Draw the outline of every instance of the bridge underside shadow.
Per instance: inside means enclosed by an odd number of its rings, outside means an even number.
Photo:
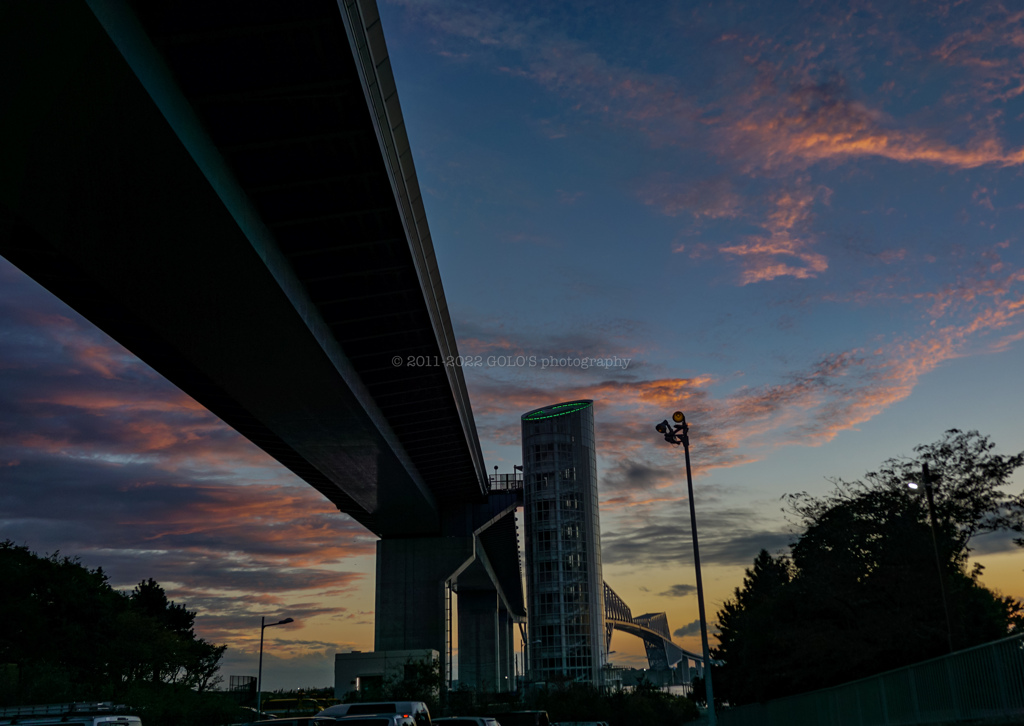
[[[0,253],[322,494],[380,538],[376,647],[431,648],[446,654],[442,591],[447,583],[485,594],[496,620],[523,617],[518,548],[492,499],[461,368],[443,364],[458,354],[376,4],[371,0],[217,0],[65,0],[59,3],[6,3],[0,10],[0,40],[6,73],[0,75],[0,92],[7,102],[0,116]],[[389,621],[401,601],[433,622],[428,634]],[[500,678],[500,655],[485,678]]]

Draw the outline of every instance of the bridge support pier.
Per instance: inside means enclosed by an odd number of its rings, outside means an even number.
[[[422,649],[435,649],[440,655],[442,673],[447,674],[447,628],[445,583],[453,579],[475,559],[474,536],[395,539],[380,539],[377,545],[374,651]]]
[[[472,688],[488,692],[509,691],[515,688],[513,618],[493,581],[492,571],[475,535],[456,537],[382,539],[377,542],[377,567],[375,631],[374,651],[433,649],[440,654],[442,673],[447,674],[448,621],[446,616],[445,583],[455,581],[458,607],[459,682]]]
[[[499,688],[500,634],[497,590],[458,590],[459,671],[459,684],[483,692],[497,692]]]
[[[514,628],[512,615],[505,608],[499,608],[498,615],[499,641],[499,668],[498,672],[499,686],[499,691],[507,692],[515,690],[517,686],[514,660],[515,654]]]
[[[515,689],[513,622],[513,617],[503,605],[496,589],[482,590],[458,589],[459,646],[459,684],[483,692],[506,692]]]

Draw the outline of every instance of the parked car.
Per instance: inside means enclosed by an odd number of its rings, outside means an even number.
[[[276,717],[289,716],[287,717],[310,716],[317,714],[328,705],[314,698],[272,698],[263,701],[261,710],[264,715]]]
[[[335,726],[336,719],[329,717],[322,717],[318,715],[316,716],[273,718],[254,722],[251,726]]]
[[[507,712],[496,712],[488,715],[500,722],[504,726],[550,726],[550,721],[546,711],[511,711]]]
[[[131,715],[128,707],[108,702],[78,702],[68,703],[0,708],[0,725],[41,726],[141,726],[141,719],[137,716]]]
[[[499,722],[493,718],[489,717],[473,716],[459,716],[457,717],[448,717],[438,718],[433,720],[433,725],[450,726],[502,726]]]
[[[336,722],[336,726],[417,726],[415,719],[409,714],[376,714],[372,715],[360,715],[340,717]]]
[[[415,726],[431,726],[431,720],[428,707],[424,702],[410,701],[390,701],[388,702],[362,702],[338,704],[325,709],[316,715],[323,717],[328,716],[341,720],[343,717],[373,715],[396,715],[412,717]]]

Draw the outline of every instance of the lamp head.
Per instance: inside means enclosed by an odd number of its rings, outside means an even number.
[[[907,482],[907,487],[913,490],[917,490],[919,488],[919,484],[916,482]]]
[[[667,421],[664,421],[657,425],[656,426],[656,431],[661,434],[665,434],[669,433],[670,429],[669,425]]]
[[[680,411],[673,412],[672,418],[675,423],[685,423],[685,418],[684,414]]]

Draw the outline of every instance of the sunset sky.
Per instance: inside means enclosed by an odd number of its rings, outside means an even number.
[[[833,478],[853,479],[956,428],[987,433],[1005,455],[1024,450],[1024,12],[999,2],[556,2],[378,2],[459,350],[483,364],[464,368],[488,469],[508,473],[520,462],[519,415],[548,403],[581,398],[595,399],[605,579],[637,613],[665,610],[682,646],[699,651],[682,452],[661,441],[653,426],[679,408],[689,419],[708,614],[732,594],[759,548],[782,553],[793,537],[779,498],[790,492],[826,493]],[[268,688],[331,685],[334,652],[373,647],[374,536],[5,261],[0,263],[0,535],[39,552],[76,555],[124,589],[150,576],[199,614],[200,634],[230,646],[223,675],[255,675],[260,615],[297,622],[269,630],[263,675]],[[1024,550],[998,534],[974,542],[987,586],[1024,599]],[[617,633],[613,663],[644,665],[642,642]],[[546,358],[617,358],[619,367],[542,367]]]

